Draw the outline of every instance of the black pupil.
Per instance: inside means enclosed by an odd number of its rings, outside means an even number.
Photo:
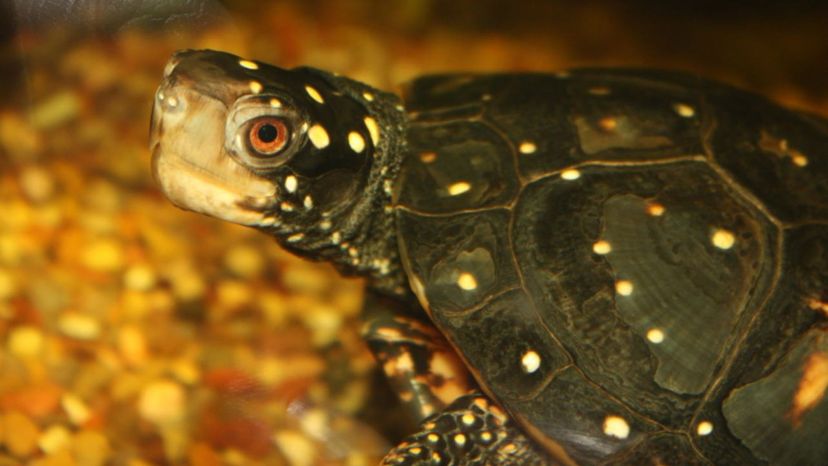
[[[274,125],[270,124],[263,124],[258,130],[258,137],[262,142],[267,143],[273,142],[278,136],[278,130]]]

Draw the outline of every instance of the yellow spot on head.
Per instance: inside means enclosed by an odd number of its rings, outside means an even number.
[[[307,93],[312,99],[321,104],[323,104],[324,100],[320,93],[313,87],[309,85],[305,85],[305,89]]]
[[[249,60],[241,59],[243,60],[239,60],[239,65],[244,68],[252,70],[256,70],[260,67],[254,62]]]
[[[634,289],[633,283],[628,280],[618,280],[615,285],[616,291],[619,295],[624,296],[628,296],[632,294]]]
[[[322,149],[328,146],[330,142],[328,134],[324,127],[319,124],[314,124],[308,131],[308,135],[312,144],[318,149]]]
[[[433,461],[439,463],[443,460],[438,452],[433,452],[431,456]]]
[[[648,331],[646,336],[649,341],[655,344],[659,344],[663,342],[665,338],[665,334],[661,329],[657,328],[653,328]]]
[[[365,141],[363,137],[358,132],[352,131],[348,134],[348,139],[349,145],[352,150],[357,153],[361,153],[365,148]]]
[[[375,119],[369,116],[364,118],[364,122],[367,129],[371,138],[373,145],[377,147],[380,137],[380,131],[377,123]]]
[[[448,188],[448,193],[453,196],[459,195],[464,193],[470,190],[472,186],[467,182],[461,181],[451,184]]]
[[[808,165],[808,158],[804,155],[800,153],[795,153],[792,157],[792,161],[796,166],[800,167],[804,167]]]
[[[651,203],[647,205],[646,210],[647,214],[651,216],[659,216],[663,215],[665,211],[665,207],[658,203]]]
[[[562,179],[571,181],[572,180],[577,180],[581,176],[579,171],[577,169],[571,168],[570,169],[566,169],[561,172],[561,177]]]
[[[290,175],[285,178],[284,185],[286,190],[290,193],[291,193],[295,192],[298,187],[298,181],[296,177],[292,175]]]
[[[614,415],[610,415],[605,418],[603,425],[603,431],[605,435],[621,439],[626,439],[630,433],[630,426],[624,418]]]
[[[598,122],[598,126],[604,131],[609,132],[615,130],[617,127],[617,119],[613,117],[603,117]]]
[[[480,438],[482,442],[487,443],[492,441],[493,437],[491,433],[487,431],[485,431],[480,434]]]
[[[682,103],[678,103],[673,106],[676,113],[680,116],[686,118],[692,118],[695,114],[695,109],[689,105]]]
[[[806,413],[817,407],[822,401],[828,388],[828,353],[822,352],[815,352],[810,355],[805,362],[802,373],[793,401],[789,416],[793,425],[798,426],[801,421],[801,417]]]
[[[507,454],[511,454],[517,451],[517,446],[513,443],[508,443],[500,448],[499,451],[502,453]]]
[[[714,246],[720,249],[725,250],[730,249],[735,243],[735,236],[730,231],[722,229],[716,229],[711,237],[711,241]]]
[[[249,83],[249,87],[250,91],[254,94],[256,94],[260,93],[263,89],[263,87],[261,83],[257,81],[250,81]]]
[[[366,101],[371,102],[374,100],[374,95],[369,92],[365,91],[367,92],[363,92],[362,96]]]
[[[539,368],[541,364],[541,358],[539,354],[532,350],[528,350],[530,351],[525,352],[521,358],[521,364],[522,370],[526,373],[530,374],[536,372]]]
[[[602,255],[608,254],[611,252],[612,248],[610,243],[604,240],[599,240],[593,244],[593,252],[597,254]]]
[[[714,428],[713,424],[709,421],[704,420],[698,423],[696,431],[699,436],[705,436],[711,434]]]
[[[457,280],[457,285],[462,289],[468,291],[475,290],[478,285],[476,279],[473,274],[466,272],[462,272],[459,276]]]
[[[815,311],[821,311],[828,318],[828,302],[825,302],[818,299],[809,299],[808,304],[809,308]]]
[[[464,425],[469,426],[473,425],[475,421],[475,416],[470,413],[466,413],[462,415],[461,420]]]
[[[519,152],[523,154],[532,154],[536,152],[537,148],[536,144],[530,141],[525,141],[519,144]]]
[[[438,435],[434,433],[430,433],[427,435],[427,439],[429,442],[436,443],[440,440],[438,439],[440,439]]]
[[[420,160],[424,163],[431,163],[435,161],[437,157],[437,153],[430,151],[426,152],[424,152],[419,155]]]
[[[422,451],[423,450],[419,447],[413,447],[409,449],[409,452],[415,455],[419,455]]]
[[[297,242],[303,239],[305,234],[299,233],[289,236],[287,239],[288,242]]]
[[[455,435],[453,439],[455,444],[462,447],[466,444],[466,437],[463,433],[459,433]]]
[[[280,108],[282,107],[282,103],[279,99],[275,98],[271,98],[269,102],[271,107],[274,108]]]

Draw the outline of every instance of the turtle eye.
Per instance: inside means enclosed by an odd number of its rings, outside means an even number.
[[[247,139],[250,147],[253,151],[255,155],[266,157],[272,156],[278,153],[286,147],[289,137],[287,126],[284,121],[275,117],[269,116],[255,119],[249,127]]]

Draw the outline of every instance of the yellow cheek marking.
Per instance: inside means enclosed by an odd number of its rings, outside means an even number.
[[[593,252],[600,255],[604,255],[609,254],[612,250],[611,244],[604,240],[599,240],[593,244]]]
[[[380,138],[380,131],[377,123],[375,119],[369,116],[364,118],[364,122],[369,132],[372,141],[375,147],[378,143]]]
[[[309,85],[305,85],[305,89],[307,93],[312,99],[321,104],[323,104],[324,100],[320,93],[313,87]]]
[[[519,146],[519,152],[523,154],[532,154],[536,152],[537,148],[536,144],[530,141],[523,141]]]
[[[308,136],[310,139],[312,144],[318,149],[322,149],[326,147],[330,144],[329,136],[325,128],[318,124],[314,124],[308,131]]]
[[[262,84],[257,81],[250,81],[249,83],[249,87],[250,91],[254,94],[256,94],[260,93],[263,89],[263,88]]]
[[[793,425],[798,426],[803,415],[817,407],[823,399],[828,388],[828,353],[818,352],[810,355],[806,361],[793,401],[789,416]]]
[[[663,342],[665,338],[665,334],[661,329],[657,328],[653,328],[647,331],[646,337],[649,341],[655,344],[659,344]]]
[[[665,207],[658,203],[649,203],[646,209],[647,214],[651,216],[659,216],[663,215],[665,211]]]
[[[560,175],[562,179],[570,181],[575,180],[576,180],[581,177],[580,172],[576,169],[567,169],[563,171],[562,170],[561,175]]]
[[[680,116],[686,118],[692,118],[695,114],[695,109],[689,105],[682,103],[678,103],[674,105],[675,112]]]
[[[634,287],[632,283],[628,280],[620,280],[616,282],[616,291],[619,295],[624,296],[629,296],[633,293]]]
[[[365,140],[358,132],[352,131],[348,135],[348,139],[349,145],[352,150],[357,153],[361,153],[365,148]]]

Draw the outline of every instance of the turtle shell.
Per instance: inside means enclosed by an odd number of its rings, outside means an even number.
[[[445,75],[420,78],[408,85],[404,96],[411,121],[407,136],[408,152],[393,195],[401,253],[411,286],[439,329],[448,337],[486,392],[500,402],[530,435],[562,461],[595,464],[821,464],[828,458],[828,329],[828,122],[817,117],[791,111],[752,94],[683,74],[639,71],[582,70],[564,74]]]

